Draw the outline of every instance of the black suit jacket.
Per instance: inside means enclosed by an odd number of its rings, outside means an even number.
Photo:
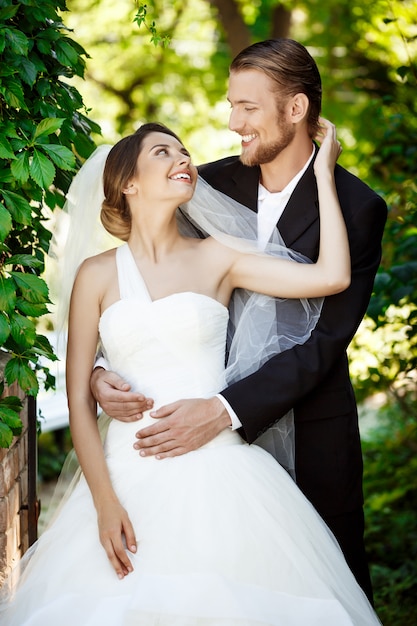
[[[293,407],[296,429],[296,469],[297,483],[320,513],[326,517],[352,511],[362,506],[362,458],[355,398],[349,376],[346,350],[366,311],[372,291],[374,279],[381,257],[381,241],[387,214],[386,203],[365,184],[340,166],[336,166],[335,175],[338,194],[348,231],[351,252],[352,274],[350,287],[342,293],[326,298],[319,321],[308,341],[272,358],[257,372],[225,389],[222,393],[238,415],[243,425],[242,435],[251,443],[273,423]],[[315,260],[318,254],[319,231],[318,193],[312,163],[296,187],[277,225],[286,245]],[[230,157],[200,166],[199,173],[210,184],[224,193],[256,211],[260,168],[243,166],[237,157]]]

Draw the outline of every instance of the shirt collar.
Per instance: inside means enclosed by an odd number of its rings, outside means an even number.
[[[312,153],[309,158],[303,167],[289,182],[282,191],[273,193],[268,191],[259,181],[259,186],[258,201],[263,201],[269,196],[274,196],[278,198],[281,196],[290,196],[294,190],[299,181],[307,169],[311,162],[315,154],[315,147],[313,143]]]

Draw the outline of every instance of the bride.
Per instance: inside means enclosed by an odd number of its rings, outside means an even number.
[[[2,625],[169,626],[366,626],[380,623],[351,573],[332,534],[287,473],[264,449],[246,444],[236,432],[227,428],[209,444],[193,452],[161,461],[140,455],[130,446],[138,424],[111,421],[102,445],[89,383],[98,343],[112,369],[155,401],[155,407],[182,397],[210,397],[224,387],[226,375],[243,375],[243,360],[259,363],[258,348],[266,346],[275,325],[262,315],[267,309],[279,317],[280,307],[305,297],[298,323],[298,341],[303,341],[316,321],[320,305],[313,299],[346,289],[351,276],[347,237],[334,186],[333,171],[340,149],[333,125],[323,120],[315,171],[319,192],[321,229],[319,258],[315,264],[299,263],[279,244],[268,254],[260,254],[252,242],[222,235],[218,206],[250,231],[251,211],[236,206],[199,180],[186,148],[174,133],[160,124],[147,124],[109,150],[103,173],[104,199],[101,218],[106,229],[126,243],[83,261],[77,273],[70,301],[67,355],[67,388],[71,433],[82,474],[54,520],[25,558],[25,572],[3,601],[0,614]],[[228,345],[229,364],[224,368],[227,330],[233,315],[226,307],[239,289],[250,290],[243,305],[259,316],[255,324],[233,325],[233,339]],[[179,230],[178,205],[188,226],[214,235],[196,239]],[[88,161],[77,175],[93,186]],[[77,199],[85,214],[90,210],[83,197]],[[143,427],[153,422],[149,413],[142,421]],[[264,293],[252,303],[251,291]],[[254,335],[264,325],[269,328],[263,335]]]

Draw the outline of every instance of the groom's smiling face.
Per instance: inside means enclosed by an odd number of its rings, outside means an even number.
[[[277,96],[273,81],[263,72],[252,69],[230,72],[228,98],[232,108],[228,127],[242,137],[242,145],[241,161],[248,166],[259,165],[272,162],[292,141],[296,132],[294,124],[290,122],[288,107],[289,103],[289,98],[284,99]]]

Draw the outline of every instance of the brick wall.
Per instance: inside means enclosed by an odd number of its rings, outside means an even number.
[[[13,385],[5,391],[5,395],[17,395],[23,400],[24,406],[21,416],[23,424],[23,430],[21,436],[14,438],[10,448],[6,449],[0,448],[0,586],[12,568],[36,538],[37,532],[36,528],[37,516],[36,485],[36,411],[33,399],[24,398],[23,394],[17,386]],[[3,379],[4,368],[7,361],[7,354],[0,354],[0,379]]]

